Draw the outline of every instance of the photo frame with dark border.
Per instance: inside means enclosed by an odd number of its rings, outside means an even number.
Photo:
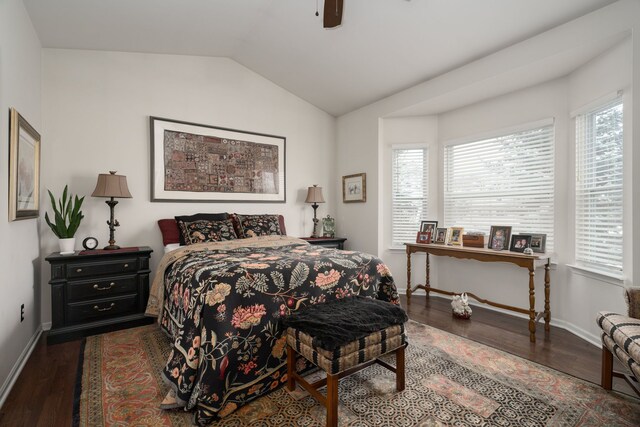
[[[40,149],[41,139],[40,135],[15,108],[10,108],[9,178],[9,221],[38,218],[40,205],[39,201],[40,177]]]
[[[511,238],[511,234],[512,226],[491,226],[488,244],[488,249],[499,250],[508,250],[510,244]],[[499,247],[496,246],[499,244]],[[496,234],[500,233],[500,235]]]
[[[524,252],[525,249],[530,246],[531,238],[531,234],[514,234],[511,238],[511,242],[509,250],[515,252]]]
[[[221,202],[286,203],[286,137],[189,122],[150,116],[150,136],[151,150],[150,163],[151,179],[150,198],[151,202]],[[168,131],[197,137],[216,139],[236,143],[242,142],[246,146],[258,151],[266,151],[277,152],[275,171],[270,171],[262,177],[262,188],[266,191],[192,191],[188,189],[167,189],[166,181],[167,177],[165,150],[165,138]],[[228,161],[220,160],[218,166],[224,169],[225,179],[230,180],[227,175],[229,166]],[[239,173],[244,175],[243,179],[254,179],[255,171],[248,169]],[[194,175],[198,175],[197,179],[205,179],[199,167],[195,167]],[[230,188],[230,184],[224,184],[217,187]],[[208,178],[215,177],[215,174],[210,174]],[[265,177],[269,178],[268,182]]]
[[[434,243],[439,244],[446,244],[447,235],[448,229],[446,228],[436,228],[436,235],[434,239]]]
[[[343,201],[344,203],[361,202],[366,202],[366,173],[359,173],[357,174],[347,175],[342,177],[342,189]]]
[[[436,231],[438,223],[438,221],[424,220],[422,220],[420,226],[420,232],[430,232],[431,234],[431,239],[429,243],[432,243],[435,239]]]
[[[530,246],[534,253],[545,253],[546,251],[546,241],[547,235],[545,234],[537,234],[533,233],[529,235],[531,235],[531,239]]]

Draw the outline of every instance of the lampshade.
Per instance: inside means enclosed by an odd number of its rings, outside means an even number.
[[[307,196],[305,202],[308,203],[324,203],[325,201],[323,197],[322,191],[322,187],[318,187],[317,185],[313,185],[313,187],[308,187],[308,191]]]
[[[127,185],[126,176],[120,175],[116,175],[116,171],[110,171],[110,174],[99,174],[96,186],[92,194],[92,197],[103,197],[126,198],[132,198]]]

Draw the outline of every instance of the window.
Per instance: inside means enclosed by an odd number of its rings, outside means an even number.
[[[428,193],[428,149],[423,147],[392,148],[392,247],[401,247],[403,243],[414,242],[421,220],[427,219],[428,215],[427,199]]]
[[[576,236],[575,251],[577,265],[620,276],[623,270],[623,105],[621,97],[611,102],[576,117]]]
[[[482,231],[488,234],[491,225],[511,225],[516,233],[547,233],[546,251],[551,252],[554,242],[554,135],[553,124],[546,125],[507,135],[464,143],[445,146],[444,183],[444,218],[446,226],[462,226],[467,231]]]

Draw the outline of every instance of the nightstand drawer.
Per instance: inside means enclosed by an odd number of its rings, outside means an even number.
[[[100,280],[69,281],[67,289],[67,300],[70,302],[84,299],[95,298],[107,298],[118,294],[127,293],[137,293],[137,275],[124,276],[100,278]]]
[[[84,322],[126,314],[135,312],[137,305],[137,295],[127,295],[122,297],[90,301],[79,303],[71,303],[67,305],[69,323]]]
[[[67,266],[67,277],[72,278],[92,276],[108,274],[116,274],[132,272],[136,272],[138,269],[138,258],[122,258],[124,259],[87,263],[69,263]]]

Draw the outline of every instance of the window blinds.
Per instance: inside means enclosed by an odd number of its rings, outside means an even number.
[[[575,249],[576,253],[576,264],[601,271],[621,275],[623,268],[623,103],[620,97],[602,106],[576,117],[576,209],[575,213],[576,229]]]
[[[403,243],[415,242],[416,234],[419,230],[421,220],[426,220],[428,216],[428,151],[426,147],[419,148],[392,148],[392,247],[401,247]]]
[[[482,231],[488,234],[492,225],[511,225],[514,233],[547,233],[546,251],[551,252],[554,244],[554,135],[553,124],[498,137],[454,145],[445,146],[444,183],[444,220],[446,226],[462,226],[467,231]]]

